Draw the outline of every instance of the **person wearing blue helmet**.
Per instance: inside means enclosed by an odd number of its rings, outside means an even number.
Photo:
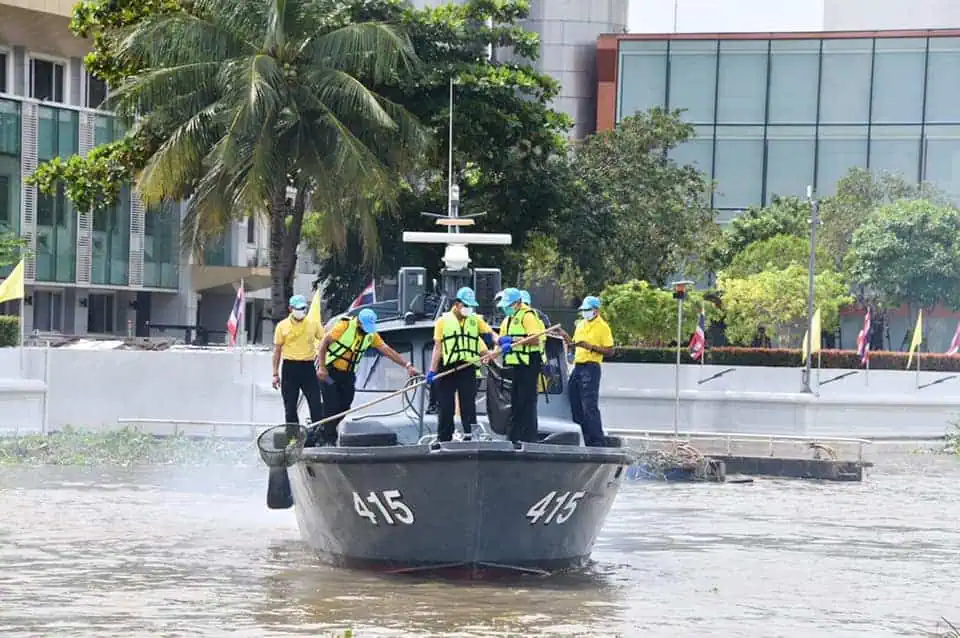
[[[577,321],[575,332],[572,338],[565,332],[561,333],[567,342],[575,347],[574,368],[569,381],[569,396],[573,420],[580,425],[585,445],[602,447],[605,443],[605,439],[599,407],[599,394],[601,374],[601,364],[604,358],[614,355],[614,341],[610,327],[600,315],[601,300],[594,296],[586,296],[579,309],[583,318]]]
[[[410,377],[420,374],[415,366],[390,347],[377,332],[377,315],[371,308],[365,308],[354,317],[343,315],[330,330],[320,344],[318,376],[323,383],[324,418],[328,418],[350,409],[355,395],[356,371],[362,357],[370,347],[377,349],[387,358],[406,369]],[[335,419],[324,424],[320,438],[322,443],[331,445],[336,443],[338,426],[341,419]]]
[[[298,410],[299,394],[303,393],[309,407],[311,421],[316,422],[322,418],[322,394],[314,363],[317,356],[319,346],[324,336],[324,330],[321,324],[307,316],[307,299],[302,295],[293,295],[288,302],[290,315],[278,323],[274,332],[273,373],[273,387],[280,389],[285,411],[285,424],[299,424]]]
[[[516,341],[542,333],[539,320],[534,312],[524,304],[521,291],[516,288],[506,288],[497,306],[506,314],[499,331],[498,347],[504,354],[504,364],[512,381],[511,390],[511,418],[507,436],[512,442],[536,442],[538,426],[537,409],[537,386],[542,367],[542,347],[538,341],[514,345]]]
[[[467,362],[478,360],[492,342],[493,331],[483,318],[474,313],[478,304],[474,291],[468,287],[462,287],[457,291],[453,307],[435,322],[434,343],[430,369],[425,379],[435,390],[438,413],[437,441],[452,441],[455,427],[454,420],[458,396],[464,440],[469,440],[472,432],[472,425],[477,422],[476,411],[477,374],[479,363],[445,375],[433,385],[437,374],[453,370]]]

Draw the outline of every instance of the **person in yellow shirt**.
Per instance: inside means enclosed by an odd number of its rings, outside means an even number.
[[[577,321],[575,332],[572,338],[565,332],[562,333],[567,343],[575,346],[574,369],[569,381],[569,396],[573,420],[580,425],[586,446],[604,447],[605,439],[599,407],[599,393],[601,374],[601,364],[604,358],[614,355],[612,330],[599,313],[601,302],[596,296],[586,296],[580,307],[582,319]]]
[[[307,317],[307,301],[303,295],[294,295],[289,300],[290,315],[277,324],[274,335],[274,350],[272,362],[273,371],[272,386],[280,389],[285,411],[285,424],[299,424],[299,417],[297,411],[300,392],[304,395],[309,407],[311,422],[316,422],[322,418],[322,394],[314,364],[321,341],[324,337],[324,330],[321,324]]]
[[[371,308],[365,308],[355,317],[343,316],[323,339],[320,344],[318,359],[317,376],[323,383],[322,387],[325,419],[350,409],[355,395],[356,370],[365,352],[372,347],[378,350],[387,358],[406,369],[410,378],[419,374],[415,366],[390,347],[377,332],[377,315]],[[333,445],[337,439],[337,428],[342,418],[323,424],[322,443]]]
[[[491,346],[493,331],[483,318],[475,314],[475,308],[479,305],[472,288],[464,287],[458,290],[453,307],[436,321],[434,332],[434,345],[430,369],[426,377],[427,384],[432,385],[437,374],[462,366],[466,362],[478,359],[487,349],[488,342]],[[476,410],[477,377],[478,363],[449,374],[438,380],[435,387],[438,411],[437,441],[452,441],[454,430],[455,402],[459,396],[460,416],[465,440],[470,440],[473,424],[477,423]]]
[[[511,422],[507,434],[509,439],[514,442],[536,442],[538,429],[537,406],[537,384],[542,367],[542,348],[539,342],[522,344],[514,347],[513,342],[539,333],[541,324],[535,312],[523,303],[520,290],[516,288],[508,288],[503,291],[502,297],[498,305],[506,316],[500,326],[498,344],[504,355],[504,363],[512,380],[511,405]]]

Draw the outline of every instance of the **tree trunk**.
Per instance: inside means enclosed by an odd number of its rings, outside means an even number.
[[[284,182],[271,202],[271,228],[270,251],[272,318],[275,324],[286,316],[289,297],[293,295],[293,287],[297,263],[297,248],[300,243],[307,196],[307,187],[299,187],[292,206],[288,206],[286,199],[286,187]],[[288,226],[287,222],[288,213],[292,217]]]

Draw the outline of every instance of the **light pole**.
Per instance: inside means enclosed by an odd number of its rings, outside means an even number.
[[[691,281],[684,280],[671,283],[674,290],[673,297],[678,301],[677,324],[677,344],[675,370],[675,399],[674,422],[674,428],[675,440],[679,437],[680,394],[680,378],[681,350],[683,307],[683,303],[686,297],[686,287],[695,284]]]
[[[802,393],[812,393],[810,382],[812,367],[812,345],[814,337],[812,333],[813,326],[816,258],[815,254],[817,234],[819,206],[819,202],[813,197],[813,186],[807,185],[807,198],[810,205],[811,214],[810,219],[810,239],[808,273],[807,333],[807,350],[805,360],[805,365],[802,377]]]

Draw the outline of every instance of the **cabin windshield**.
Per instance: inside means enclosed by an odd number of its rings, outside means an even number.
[[[390,392],[402,389],[408,378],[406,370],[388,359],[378,350],[372,348],[367,350],[357,366],[356,375],[356,390],[368,392]],[[411,360],[413,352],[412,343],[391,343],[390,345],[402,357],[407,360]]]

